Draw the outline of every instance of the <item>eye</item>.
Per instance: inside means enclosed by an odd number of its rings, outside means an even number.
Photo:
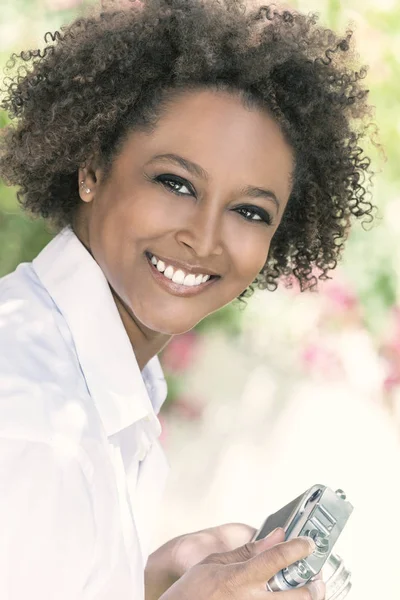
[[[170,174],[162,174],[150,179],[151,181],[160,184],[169,191],[179,196],[196,196],[193,186],[186,180],[176,175]],[[265,223],[272,226],[273,222],[271,215],[262,208],[250,205],[246,205],[235,209],[238,213],[242,215],[244,219],[248,221]],[[183,187],[188,192],[181,191]]]
[[[180,196],[187,195],[195,195],[194,191],[191,185],[186,180],[174,175],[168,174],[164,174],[156,177],[154,179],[157,183],[161,183],[168,190]],[[180,191],[181,188],[185,188],[189,193]]]
[[[236,209],[238,213],[242,215],[246,220],[254,222],[263,222],[268,225],[272,225],[272,219],[270,214],[264,210],[259,207],[251,206],[244,206]]]

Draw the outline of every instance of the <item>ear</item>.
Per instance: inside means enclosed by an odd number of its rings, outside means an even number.
[[[96,156],[91,156],[78,168],[78,178],[79,194],[82,201],[87,203],[92,201],[95,196],[96,188],[98,187],[101,176],[101,169],[99,161]]]

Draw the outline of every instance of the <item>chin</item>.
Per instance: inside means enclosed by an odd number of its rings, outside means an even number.
[[[143,319],[139,319],[143,325],[150,330],[165,335],[179,335],[187,332],[194,328],[199,321],[194,321],[193,318],[189,319],[185,319],[181,316],[177,314],[175,318],[170,315],[166,315],[165,318],[160,319],[158,314],[157,316],[143,315]]]
[[[186,333],[194,328],[198,324],[193,322],[189,323],[183,323],[182,321],[178,322],[173,322],[169,321],[169,322],[158,323],[154,323],[154,326],[149,328],[153,330],[165,335],[180,335]]]

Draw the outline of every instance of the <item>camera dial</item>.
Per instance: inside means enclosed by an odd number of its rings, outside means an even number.
[[[288,585],[293,586],[297,586],[306,582],[314,575],[309,568],[307,564],[303,561],[298,561],[283,570],[282,574]]]
[[[316,529],[306,531],[306,535],[313,539],[316,545],[316,550],[315,548],[314,554],[319,555],[325,555],[329,550],[329,541],[327,537],[322,533]]]

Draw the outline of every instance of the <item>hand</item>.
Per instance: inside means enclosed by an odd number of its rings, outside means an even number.
[[[265,600],[267,595],[280,595],[281,600],[324,600],[325,588],[323,581],[315,581],[305,586],[288,591],[280,592],[267,592],[265,583],[278,572],[296,561],[306,557],[314,551],[316,544],[309,538],[296,538],[286,542],[282,542],[270,547],[271,539],[281,536],[283,532],[279,531],[259,541],[249,543],[231,552],[212,554],[190,569],[160,597],[160,600],[224,600],[241,600],[246,597],[255,600]]]
[[[256,530],[248,525],[237,523],[230,523],[196,532],[182,535],[166,543],[149,556],[145,571],[145,600],[158,600],[163,593],[170,587],[190,568],[211,554],[227,552],[239,547],[251,540]],[[270,540],[270,546],[284,540],[283,532]]]

